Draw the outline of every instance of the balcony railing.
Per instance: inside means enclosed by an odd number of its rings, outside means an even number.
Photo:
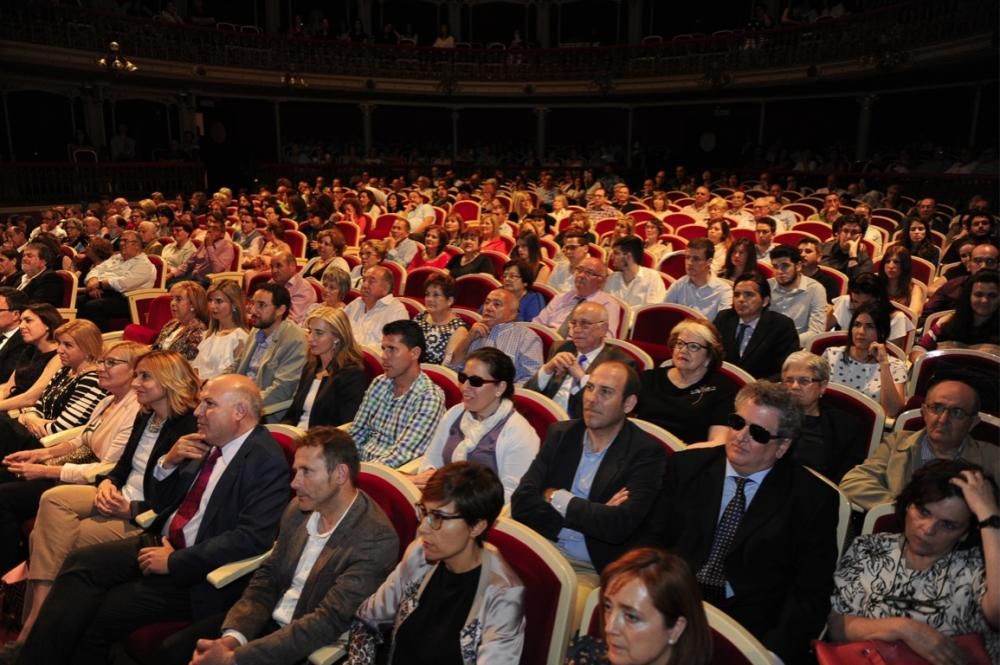
[[[201,189],[205,186],[205,174],[202,164],[186,163],[113,163],[85,164],[29,162],[17,163],[0,163],[0,203],[19,204],[30,202],[46,203],[94,200],[103,196],[145,197],[154,191],[160,191],[170,196],[177,192],[189,192]]]
[[[720,82],[740,71],[811,65],[852,59],[873,67],[890,67],[906,60],[906,50],[990,33],[998,21],[998,3],[994,0],[914,0],[858,15],[791,28],[665,41],[661,44],[549,49],[437,49],[426,47],[370,45],[265,35],[168,24],[64,7],[25,6],[24,0],[0,0],[0,39],[103,53],[110,41],[119,41],[130,59],[145,58],[205,65],[287,72],[291,64],[300,73],[370,78],[385,77],[416,78],[441,81],[445,89],[455,81],[592,81],[605,92],[617,79],[693,75]]]

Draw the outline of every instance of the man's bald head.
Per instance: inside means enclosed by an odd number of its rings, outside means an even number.
[[[206,382],[202,389],[200,402],[195,412],[198,422],[199,431],[203,433],[207,443],[217,446],[223,446],[254,428],[259,423],[262,409],[262,396],[256,384],[246,376],[235,374],[225,374]]]
[[[512,292],[502,288],[491,290],[484,301],[483,310],[483,322],[492,327],[498,324],[516,320],[519,306],[519,302]]]

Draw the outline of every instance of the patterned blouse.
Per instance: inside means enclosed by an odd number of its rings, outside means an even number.
[[[861,392],[872,399],[878,402],[881,389],[881,375],[878,363],[863,363],[856,361],[849,356],[844,347],[830,347],[824,351],[823,356],[828,362],[831,368],[830,380],[835,383],[839,383],[855,389]],[[890,370],[895,383],[905,383],[907,379],[907,372],[905,363],[897,358],[889,356],[889,362]]]
[[[995,662],[1000,662],[1000,634],[989,626],[983,613],[981,602],[986,590],[986,572],[981,548],[954,550],[924,570],[910,570],[905,562],[902,550],[904,540],[901,534],[882,533],[858,537],[844,555],[834,576],[835,589],[832,598],[832,612],[872,619],[904,617],[925,623],[946,635],[977,633],[983,635],[987,650]]]
[[[206,333],[206,326],[201,320],[194,318],[188,324],[183,325],[176,319],[171,319],[164,325],[152,346],[153,350],[170,351],[175,351],[181,354],[189,361],[194,361],[198,354],[200,344]]]
[[[423,362],[435,364],[443,364],[446,348],[453,334],[459,329],[470,327],[461,317],[457,316],[446,324],[441,325],[433,324],[429,312],[421,312],[413,319],[424,333],[427,347],[423,354]]]

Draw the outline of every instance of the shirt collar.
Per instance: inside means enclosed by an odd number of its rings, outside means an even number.
[[[751,474],[747,476],[744,476],[740,474],[733,468],[727,459],[725,478],[746,478],[759,486],[770,472],[773,467],[768,468]]]

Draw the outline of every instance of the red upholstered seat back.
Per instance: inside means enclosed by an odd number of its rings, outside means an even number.
[[[191,621],[170,621],[146,625],[133,631],[125,641],[125,651],[138,665],[151,665],[158,662],[160,647],[162,643],[166,638],[190,625]]]
[[[402,295],[423,302],[425,294],[425,283],[432,275],[445,274],[444,270],[428,266],[422,266],[408,271],[404,290]]]
[[[418,524],[415,509],[412,503],[390,483],[381,477],[362,471],[358,478],[358,487],[369,495],[386,514],[396,531],[399,539],[399,550],[398,554],[400,559],[410,543],[414,540]]]
[[[750,660],[731,642],[723,635],[714,629],[712,629],[713,643],[713,652],[712,665],[750,665]]]
[[[521,660],[522,665],[533,665],[546,663],[549,646],[549,639],[555,626],[556,614],[560,591],[559,580],[541,558],[525,543],[505,533],[492,529],[488,532],[486,540],[496,547],[520,578],[525,588],[524,608],[526,621],[525,637]]]
[[[123,339],[148,344],[154,341],[162,328],[171,318],[169,294],[165,294],[149,299],[137,299],[135,304],[139,317],[139,325],[133,324],[127,325],[123,332]]]

